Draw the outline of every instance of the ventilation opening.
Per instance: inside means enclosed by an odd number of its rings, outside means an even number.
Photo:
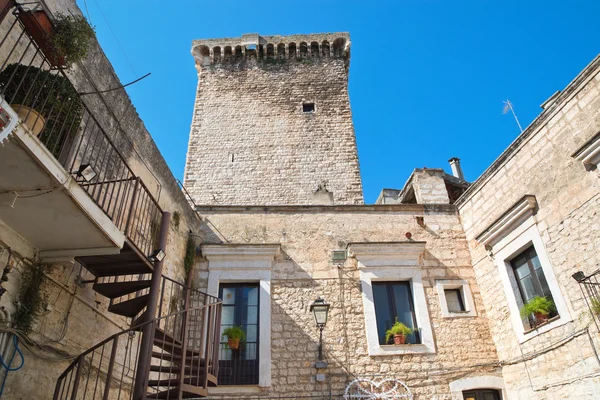
[[[315,104],[313,103],[303,103],[303,112],[306,113],[313,113],[315,110]]]

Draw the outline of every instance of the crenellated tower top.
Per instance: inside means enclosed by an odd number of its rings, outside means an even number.
[[[337,32],[337,33],[303,34],[283,36],[279,35],[269,36],[261,36],[257,33],[245,34],[238,38],[202,39],[193,41],[192,52],[198,69],[216,64],[227,63],[237,63],[249,60],[297,60],[321,58],[343,58],[348,65],[350,54],[350,38],[348,32]]]

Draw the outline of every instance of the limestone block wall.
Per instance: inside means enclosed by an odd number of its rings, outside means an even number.
[[[392,377],[404,381],[416,395],[415,399],[459,399],[450,395],[449,383],[459,378],[486,375],[500,376],[495,348],[489,332],[480,292],[476,285],[467,244],[455,208],[450,205],[381,205],[377,206],[280,207],[200,207],[199,211],[207,225],[202,232],[204,243],[280,243],[281,252],[274,263],[271,275],[271,343],[260,343],[271,347],[272,385],[259,394],[245,396],[241,394],[214,395],[210,398],[262,398],[282,396],[339,396],[351,379],[359,376],[377,379]],[[350,258],[339,268],[331,262],[331,250],[344,249],[349,242],[407,241],[405,233],[412,232],[412,241],[427,241],[424,255],[420,262],[425,288],[427,309],[434,332],[435,354],[369,356],[366,336],[360,275],[356,258]],[[436,280],[465,279],[473,294],[477,316],[462,318],[442,318],[440,300],[435,287]],[[324,332],[324,357],[329,364],[326,374],[326,382],[315,382],[318,340],[319,336],[309,306],[319,295],[331,304],[330,317]],[[206,285],[208,263],[205,259],[196,266],[200,286]],[[415,216],[425,217],[423,228],[416,223]]]
[[[597,210],[600,203],[600,183],[597,171],[587,171],[583,164],[571,156],[600,129],[600,59],[596,58],[542,113],[468,190],[457,203],[472,257],[476,277],[489,319],[490,329],[501,361],[509,364],[503,370],[510,398],[527,399],[554,399],[570,397],[595,398],[600,390],[600,362],[597,357],[599,346],[597,329],[593,323],[579,287],[571,275],[578,270],[590,275],[600,264],[600,215]],[[520,343],[510,321],[507,299],[494,258],[475,238],[524,195],[534,195],[538,205],[535,221],[552,268],[557,279],[560,293],[566,300],[570,322]]]
[[[333,195],[335,204],[362,204],[363,198],[357,151],[348,93],[348,71],[349,43],[345,38],[347,34],[297,35],[289,37],[270,37],[257,39],[256,49],[251,49],[239,39],[219,39],[195,41],[193,50],[198,68],[198,85],[188,148],[184,184],[197,204],[240,205],[313,204],[313,194],[322,183]],[[332,43],[336,35],[346,42],[344,53],[329,51],[324,55],[318,55],[319,43],[328,38]],[[316,40],[316,53],[301,53],[298,45]],[[267,56],[267,42],[283,44],[283,52]],[[229,49],[229,56],[213,59],[221,49]],[[303,104],[314,103],[314,111],[304,113]],[[231,55],[232,48],[240,48],[240,56]]]

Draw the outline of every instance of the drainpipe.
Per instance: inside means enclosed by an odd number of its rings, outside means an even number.
[[[149,377],[149,369],[151,362],[151,352],[153,347],[155,323],[146,323],[142,329],[142,338],[139,353],[138,363],[136,369],[136,373],[133,398],[135,400],[142,400],[146,398],[147,385]],[[156,314],[162,277],[162,268],[165,257],[162,261],[157,261],[154,265],[154,267],[148,301],[145,313],[147,322],[156,318]],[[163,212],[161,222],[160,232],[158,242],[158,248],[165,251],[166,247],[171,215],[169,212]]]

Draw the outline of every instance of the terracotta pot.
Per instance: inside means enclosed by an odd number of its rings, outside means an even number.
[[[18,115],[23,124],[37,137],[43,129],[45,124],[45,118],[41,115],[35,110],[27,106],[18,104],[10,104],[11,107]]]
[[[56,51],[52,43],[52,38],[55,34],[54,25],[44,10],[37,10],[33,11],[27,11],[19,13],[18,17],[25,29],[33,39],[53,67],[65,67],[65,57]]]
[[[544,323],[548,321],[548,314],[544,314],[539,312],[535,312],[537,313],[534,313],[534,317],[538,325]]]
[[[239,338],[235,339],[228,338],[228,345],[230,349],[235,350],[239,348],[240,340]]]
[[[394,344],[397,345],[405,344],[406,342],[406,337],[405,335],[397,334],[399,335],[394,335],[393,340],[394,338]]]

